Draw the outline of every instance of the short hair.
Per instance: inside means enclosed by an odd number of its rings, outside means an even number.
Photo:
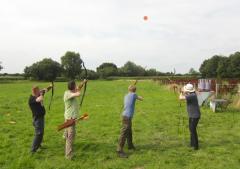
[[[136,92],[136,86],[134,85],[129,85],[128,90],[131,92]]]
[[[74,80],[70,81],[68,83],[68,89],[70,90],[74,90],[76,86],[76,84]]]
[[[32,86],[32,92],[35,93],[37,89],[38,91],[39,89],[40,88],[36,85],[33,85],[35,86]]]

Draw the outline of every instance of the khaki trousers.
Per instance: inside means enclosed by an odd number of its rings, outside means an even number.
[[[119,141],[117,151],[123,151],[123,148],[126,141],[127,139],[128,147],[129,148],[133,147],[132,138],[132,122],[131,118],[129,118],[125,116],[123,116],[122,123],[122,127],[121,129]]]
[[[75,125],[74,125],[72,126],[71,126],[65,129],[66,147],[65,145],[65,156],[67,159],[71,159],[73,156],[73,144],[76,132],[75,127]]]

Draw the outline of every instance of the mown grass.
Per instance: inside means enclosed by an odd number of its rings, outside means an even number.
[[[133,122],[133,136],[137,151],[125,151],[130,155],[128,159],[121,159],[116,156],[116,147],[121,125],[121,110],[123,97],[127,90],[130,81],[89,81],[87,91],[81,112],[88,112],[90,116],[88,121],[80,122],[77,126],[77,134],[74,146],[75,156],[72,162],[64,159],[64,141],[62,138],[62,132],[56,132],[56,126],[63,122],[63,114],[64,108],[62,99],[64,90],[66,89],[66,83],[56,83],[54,99],[50,111],[47,112],[46,119],[44,142],[45,149],[32,156],[29,153],[33,137],[33,131],[31,115],[27,102],[30,94],[30,89],[34,82],[24,82],[0,84],[0,169],[28,169],[32,168],[41,169],[97,169],[108,168],[116,169],[120,168],[125,169],[131,168],[136,169],[174,169],[178,168],[195,169],[238,169],[240,165],[240,112],[226,111],[227,112],[214,113],[206,108],[202,109],[202,117],[199,124],[198,129],[200,144],[200,151],[194,151],[188,147],[189,143],[189,136],[187,115],[185,111],[185,105],[179,106],[176,95],[165,88],[150,81],[140,81],[137,85],[138,89],[137,93],[146,99],[142,102],[137,102],[136,107],[136,113]],[[47,109],[51,93],[46,94],[45,105]],[[49,84],[47,83],[40,83],[41,88]],[[9,124],[11,120],[16,121],[16,124]]]

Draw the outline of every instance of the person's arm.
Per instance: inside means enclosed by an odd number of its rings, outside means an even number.
[[[40,95],[40,96],[36,98],[36,102],[40,102],[43,101],[43,97],[44,99],[43,95]]]
[[[78,86],[77,90],[80,91],[85,84],[86,86],[86,84],[88,80],[84,79],[82,83],[81,82],[79,86]]]
[[[143,97],[141,96],[137,96],[137,98],[135,99],[142,101],[143,101]]]
[[[186,100],[186,98],[185,94],[181,92],[179,96],[179,100]]]
[[[51,84],[46,88],[46,92],[47,92],[52,89],[53,89],[54,86]]]
[[[79,97],[81,93],[82,92],[78,91],[76,92],[68,94],[70,95],[66,98],[71,99],[75,97]]]
[[[54,86],[50,85],[46,88],[42,88],[44,89],[40,90],[41,95],[43,95],[47,92],[53,88],[53,87]]]

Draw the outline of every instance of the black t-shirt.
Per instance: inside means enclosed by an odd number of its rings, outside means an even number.
[[[29,100],[29,105],[32,112],[32,115],[34,119],[37,118],[39,118],[44,117],[45,113],[45,109],[40,102],[36,102],[36,99],[37,97],[30,95]]]
[[[188,114],[190,118],[200,118],[200,108],[199,108],[197,96],[195,92],[193,93],[192,93],[188,95],[186,95],[187,107]]]

